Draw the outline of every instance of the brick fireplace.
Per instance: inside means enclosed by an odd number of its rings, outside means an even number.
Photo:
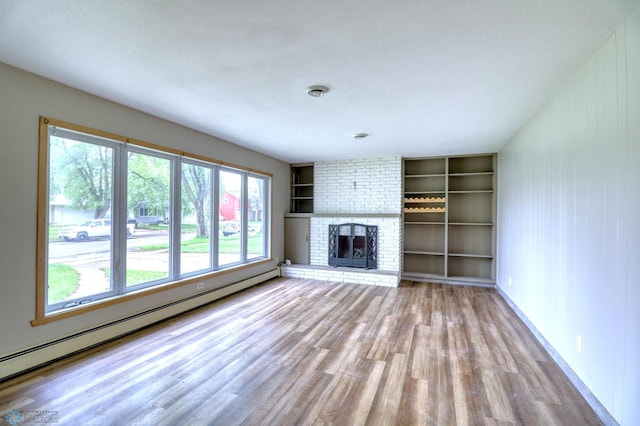
[[[283,267],[281,272],[284,276],[387,286],[398,286],[401,268],[401,255],[402,161],[400,157],[348,160],[314,163],[314,211],[310,219],[310,265],[296,265]],[[377,269],[371,270],[342,266],[336,267],[329,265],[328,257],[329,243],[329,225],[352,223],[377,227]]]

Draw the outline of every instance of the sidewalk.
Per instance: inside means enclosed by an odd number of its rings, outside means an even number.
[[[67,300],[89,297],[93,295],[109,291],[110,287],[109,279],[103,270],[110,267],[108,258],[91,255],[76,257],[70,262],[60,263],[73,266],[79,274],[79,284],[77,290],[70,295]],[[153,252],[133,251],[127,253],[127,270],[133,270],[164,272],[169,273],[169,258],[167,249]],[[181,257],[181,265],[184,271],[195,271],[209,268],[209,257],[207,253],[184,253]],[[220,254],[220,262],[224,264],[231,263],[238,260],[240,256],[233,254]]]

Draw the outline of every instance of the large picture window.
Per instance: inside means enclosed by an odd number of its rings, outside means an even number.
[[[217,162],[158,147],[144,142],[136,143],[124,138],[48,119],[41,118],[41,127],[38,250],[38,318],[71,310],[164,285],[177,285],[195,278],[270,258],[269,218],[270,176],[251,170],[226,166]]]

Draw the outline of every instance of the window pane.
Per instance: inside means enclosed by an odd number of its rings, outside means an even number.
[[[242,178],[241,174],[222,170],[221,169],[220,174],[219,195],[220,199],[219,216],[219,224],[220,236],[218,246],[218,264],[221,266],[230,264],[240,262],[241,258],[241,254],[240,250],[241,246],[241,194]]]
[[[160,279],[168,278],[170,273],[170,252],[169,248],[170,238],[169,226],[171,161],[167,159],[135,152],[130,152],[128,158],[127,205],[130,216],[134,215],[137,222],[135,237],[127,240],[126,279],[127,287]]]
[[[104,218],[110,211],[113,194],[112,184],[113,172],[113,148],[51,135],[49,139],[49,182],[48,239],[47,302],[48,306],[60,304],[72,306],[83,301],[90,301],[98,295],[111,291],[113,287],[108,274],[112,264],[111,221]]]
[[[265,200],[265,180],[250,176],[248,178],[248,196],[249,200],[247,208],[248,227],[247,256],[248,259],[263,257],[267,254],[264,253],[265,247],[264,240],[265,236],[264,227],[265,220],[264,216]]]
[[[210,241],[211,223],[211,183],[212,169],[190,164],[182,164],[182,186],[181,207],[182,217],[180,269],[182,274],[211,268]]]

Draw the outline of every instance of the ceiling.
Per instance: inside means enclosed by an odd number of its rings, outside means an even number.
[[[640,0],[267,0],[256,1],[168,0],[123,0],[101,1],[71,0],[3,0],[0,4],[0,61],[291,163],[313,161],[398,156],[406,157],[494,152],[500,149],[638,6]],[[317,84],[326,85],[331,90],[321,99],[307,96],[306,87]],[[370,137],[356,141],[352,135],[363,132]]]

